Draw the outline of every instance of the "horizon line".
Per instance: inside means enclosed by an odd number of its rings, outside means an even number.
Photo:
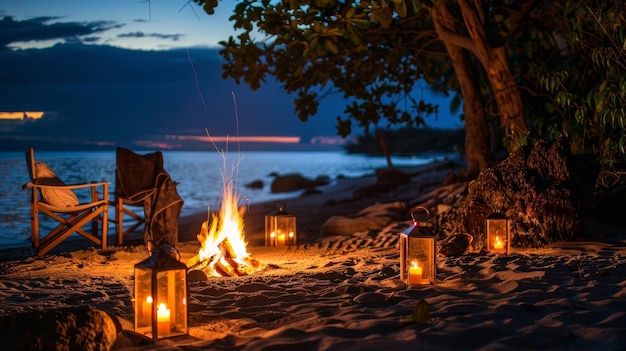
[[[180,140],[187,140],[207,142],[247,142],[256,143],[254,142],[265,143],[269,142],[272,143],[301,143],[301,137],[297,136],[201,136],[179,135],[166,135],[165,138],[167,139]]]

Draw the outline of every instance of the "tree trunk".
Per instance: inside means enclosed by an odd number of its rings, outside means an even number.
[[[484,107],[480,92],[474,72],[475,68],[470,62],[468,51],[452,43],[443,33],[450,33],[454,31],[454,18],[445,5],[442,3],[431,10],[434,26],[445,45],[452,62],[464,101],[465,125],[466,136],[465,141],[465,154],[469,176],[474,177],[491,165],[489,139],[490,135],[486,119],[484,115]]]
[[[386,159],[388,168],[393,168],[393,167],[389,150],[387,146],[386,140],[384,134],[382,130],[378,130],[377,134],[379,139],[379,142],[383,151],[384,155]]]
[[[517,146],[515,142],[528,130],[524,119],[521,95],[509,67],[505,46],[492,47],[486,34],[484,24],[485,15],[482,0],[460,0],[458,1],[466,28],[473,43],[473,52],[478,58],[485,70],[495,99],[499,116],[512,150]]]

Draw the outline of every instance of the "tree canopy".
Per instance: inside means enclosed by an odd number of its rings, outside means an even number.
[[[491,165],[492,145],[500,142],[510,150],[533,141],[567,137],[575,153],[593,153],[608,170],[624,167],[626,134],[626,45],[624,27],[626,23],[626,6],[623,2],[608,0],[577,0],[565,2],[558,0],[288,0],[238,0],[230,19],[240,34],[222,42],[221,54],[225,59],[223,76],[244,82],[256,89],[272,76],[287,92],[295,93],[294,109],[303,122],[315,114],[324,96],[334,92],[344,94],[346,105],[343,116],[337,116],[337,132],[344,136],[350,133],[354,125],[365,129],[378,123],[422,125],[426,115],[438,112],[438,107],[413,95],[424,82],[434,91],[455,96],[453,106],[463,106],[466,133],[465,150],[469,173],[474,174]],[[218,4],[217,0],[195,0],[209,15]]]

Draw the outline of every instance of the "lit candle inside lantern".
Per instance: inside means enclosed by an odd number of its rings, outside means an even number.
[[[290,244],[294,244],[295,245],[294,237],[294,233],[293,232],[289,232],[289,242]]]
[[[411,265],[409,268],[409,276],[408,283],[411,284],[418,284],[422,282],[422,267],[419,267],[417,261],[412,261]]]
[[[498,235],[497,237],[496,235],[494,245],[494,249],[503,249],[504,247],[503,243],[500,239]]]
[[[158,337],[161,337],[169,335],[170,329],[170,311],[164,303],[160,303],[157,312],[157,321]]]
[[[141,314],[146,318],[149,320],[151,315],[152,307],[153,300],[151,296],[148,296],[142,303],[142,310]]]
[[[280,246],[285,246],[286,237],[284,233],[280,233],[278,236],[278,241],[277,245]]]

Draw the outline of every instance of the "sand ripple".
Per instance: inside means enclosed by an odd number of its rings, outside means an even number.
[[[570,349],[577,350],[622,348],[626,343],[626,246],[576,243],[559,248],[515,252],[509,256],[475,253],[450,258],[438,257],[438,284],[434,286],[406,286],[399,280],[398,233],[390,228],[380,233],[363,232],[290,248],[249,247],[253,257],[269,265],[264,271],[252,276],[232,278],[209,278],[205,281],[190,282],[189,310],[190,336],[142,346],[134,345],[133,350],[336,350],[412,350],[416,349],[447,350]],[[39,259],[31,258],[1,263],[0,289],[1,311],[4,315],[16,311],[88,304],[109,312],[120,319],[128,329],[132,329],[133,312],[132,291],[132,267],[146,255],[139,249],[121,249],[104,252],[90,250]],[[430,306],[430,320],[424,325],[407,322],[416,303],[423,298]],[[192,243],[180,246],[184,258],[192,257],[197,247]]]

